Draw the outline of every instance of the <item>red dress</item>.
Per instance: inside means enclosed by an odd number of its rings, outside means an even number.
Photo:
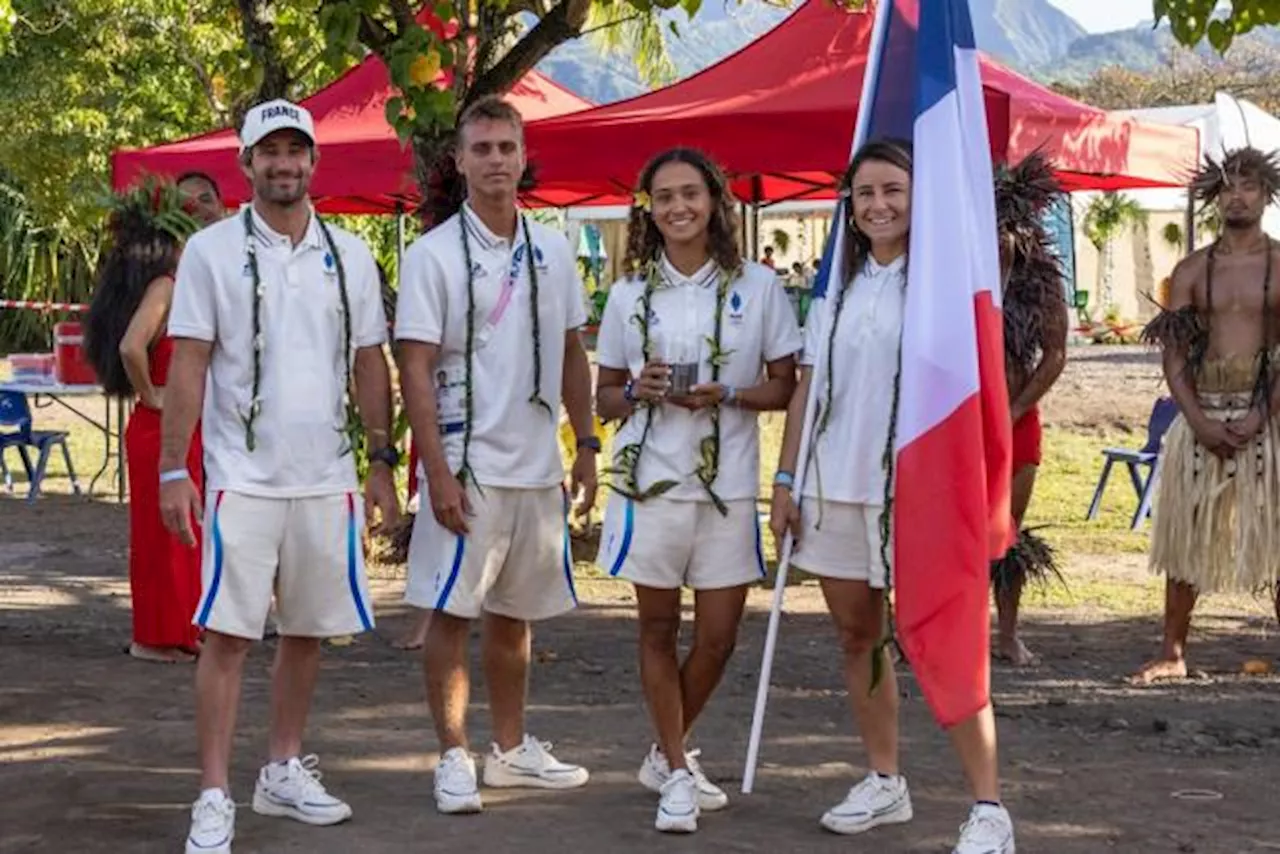
[[[125,440],[130,496],[129,512],[130,524],[129,573],[132,600],[134,643],[155,647],[178,647],[194,651],[197,645],[198,628],[191,623],[201,594],[201,568],[200,527],[195,528],[196,546],[185,546],[165,528],[159,510],[159,460],[161,445],[161,411],[138,403],[126,427]],[[150,355],[150,381],[158,388],[165,386],[173,344],[167,335],[157,342]],[[187,467],[198,492],[203,493],[203,469],[200,431],[197,425],[188,453]]]

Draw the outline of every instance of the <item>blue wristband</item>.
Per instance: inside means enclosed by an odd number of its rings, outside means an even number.
[[[724,386],[724,395],[722,403],[731,405],[736,402],[738,395],[738,390],[732,386]]]
[[[159,483],[163,485],[169,483],[189,479],[189,473],[187,469],[186,468],[161,472],[159,476]]]
[[[792,489],[794,485],[794,476],[791,472],[783,471],[778,471],[775,475],[773,482],[775,486],[780,486],[788,489]]]

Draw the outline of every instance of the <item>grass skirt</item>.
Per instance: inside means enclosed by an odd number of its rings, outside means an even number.
[[[1154,522],[1150,569],[1203,591],[1255,591],[1280,579],[1280,468],[1277,457],[1280,438],[1275,419],[1232,459],[1222,460],[1200,445],[1184,418],[1179,414],[1164,438],[1159,484],[1153,511]],[[1257,359],[1206,360],[1196,374],[1199,399],[1207,416],[1222,421],[1243,417],[1250,407],[1257,369]]]

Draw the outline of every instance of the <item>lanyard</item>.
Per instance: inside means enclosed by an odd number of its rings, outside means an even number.
[[[526,252],[530,250],[527,226],[517,231],[517,238],[524,236],[524,241],[513,248],[507,272],[500,286],[498,299],[482,327],[477,333],[477,345],[482,348],[487,344],[510,306],[515,290],[520,278],[521,267],[524,261]],[[522,217],[521,226],[525,225]]]

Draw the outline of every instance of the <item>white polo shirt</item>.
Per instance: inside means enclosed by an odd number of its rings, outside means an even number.
[[[239,213],[201,230],[188,240],[179,265],[168,328],[170,336],[213,342],[203,413],[203,444],[208,487],[262,497],[291,498],[336,494],[358,488],[354,460],[345,447],[343,324],[337,266],[314,215],[301,242],[295,247],[289,237],[273,231],[255,210],[252,215],[254,244],[264,293],[259,310],[264,349],[261,364],[260,411],[254,422],[255,451],[248,451],[243,417],[250,409],[253,381],[253,282],[246,252],[247,240],[243,207]],[[384,344],[387,330],[375,260],[363,240],[327,222],[343,265],[350,305],[353,349]]]
[[[469,462],[479,484],[511,488],[543,488],[560,484],[564,476],[557,435],[561,403],[566,331],[584,326],[587,318],[576,261],[566,239],[556,231],[527,218],[537,276],[542,400],[551,406],[551,414],[530,401],[534,388],[534,370],[530,275],[523,227],[518,224],[514,241],[491,232],[466,204],[460,212],[418,239],[405,251],[396,310],[395,339],[440,345],[434,380],[439,425],[449,465],[454,472],[460,468],[464,437],[468,277],[461,240],[465,226],[471,252],[474,305],[473,415]]]
[[[742,389],[762,382],[765,364],[800,352],[803,342],[794,311],[774,271],[762,264],[746,263],[741,276],[731,283],[723,310],[721,348],[729,353],[720,373],[720,383]],[[699,362],[699,383],[711,382],[710,345],[714,335],[718,268],[712,260],[691,276],[683,276],[663,257],[659,263],[665,284],[652,294],[649,326],[653,357],[670,361],[674,353]],[[646,440],[637,476],[641,490],[660,480],[673,479],[680,484],[663,496],[677,500],[710,501],[709,496],[696,475],[702,439],[712,433],[709,411],[692,412],[669,403],[651,410],[653,425]],[[721,443],[718,475],[712,487],[722,500],[755,499],[759,492],[759,456],[758,419],[756,413],[730,405],[720,408]],[[612,285],[599,332],[597,353],[598,365],[639,375],[644,365],[642,332],[633,319],[641,310],[645,281],[630,277]],[[613,444],[614,450],[639,441],[648,414],[641,410],[621,426]]]
[[[834,339],[832,401],[826,432],[814,438],[815,453],[811,453],[802,492],[805,497],[819,496],[818,470],[821,474],[821,489],[823,500],[878,505],[884,504],[886,476],[883,461],[893,400],[893,385],[902,330],[906,272],[904,255],[885,267],[869,258],[863,271],[856,276],[844,301]],[[827,347],[837,295],[830,291],[825,297],[814,301],[806,320],[803,364],[812,367],[818,361],[810,394],[818,395],[819,404],[826,404]]]

